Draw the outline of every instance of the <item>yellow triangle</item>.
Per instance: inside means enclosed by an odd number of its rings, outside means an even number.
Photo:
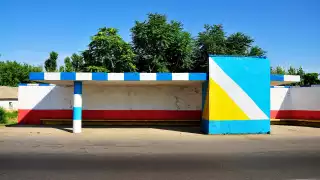
[[[211,120],[249,120],[249,118],[241,109],[229,96],[214,80],[210,78],[209,81],[209,101],[206,100],[206,104],[209,104],[209,112],[208,112],[210,121]]]

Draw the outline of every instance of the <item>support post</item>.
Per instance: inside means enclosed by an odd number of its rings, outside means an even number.
[[[81,133],[82,129],[82,82],[80,81],[74,81],[74,94],[73,111],[73,133]]]

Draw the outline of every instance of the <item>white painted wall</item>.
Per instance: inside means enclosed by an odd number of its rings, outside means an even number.
[[[294,110],[305,110],[316,111],[320,111],[320,87],[301,87],[299,88],[290,88],[290,92],[291,96],[290,97],[292,101],[292,105],[291,109]]]
[[[271,110],[290,110],[292,102],[290,96],[290,88],[271,88],[270,90],[271,106]]]
[[[3,107],[4,109],[11,110],[17,110],[18,108],[18,100],[0,100],[0,107]],[[10,106],[10,101],[12,104],[11,108]]]
[[[83,109],[92,110],[201,110],[202,98],[201,87],[200,83],[192,86],[171,86],[165,85],[123,86],[83,86]],[[72,109],[73,99],[73,87],[51,86],[20,86],[18,95],[19,101],[19,109]]]
[[[293,88],[271,88],[271,110],[305,110],[316,111],[320,111],[320,87],[295,87]]]
[[[162,85],[156,86],[152,85],[148,86],[84,86],[83,91],[83,108],[89,110],[201,110],[201,95],[201,84],[191,86],[174,86]],[[20,86],[18,96],[19,100],[18,105],[18,109],[72,109],[73,105],[73,87],[51,86]],[[271,110],[305,110],[320,111],[320,87],[299,87],[295,88],[271,88]],[[2,103],[6,105],[6,102],[0,102],[0,107]]]

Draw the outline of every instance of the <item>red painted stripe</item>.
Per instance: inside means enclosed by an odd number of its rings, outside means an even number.
[[[192,120],[201,119],[201,110],[178,110],[180,111],[174,110],[83,110],[83,119],[94,119],[117,120]],[[20,109],[18,112],[18,124],[41,124],[40,119],[72,119],[72,110],[24,110]]]
[[[320,111],[316,111],[300,110],[271,110],[271,118],[276,119],[301,119],[316,120],[320,120]]]

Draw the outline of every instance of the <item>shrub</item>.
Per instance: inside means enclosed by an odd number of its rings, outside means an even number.
[[[0,124],[6,124],[7,123],[6,110],[2,107],[0,107]]]
[[[16,111],[8,111],[6,112],[6,116],[7,120],[12,120],[16,119],[18,115],[18,111],[14,110]]]

